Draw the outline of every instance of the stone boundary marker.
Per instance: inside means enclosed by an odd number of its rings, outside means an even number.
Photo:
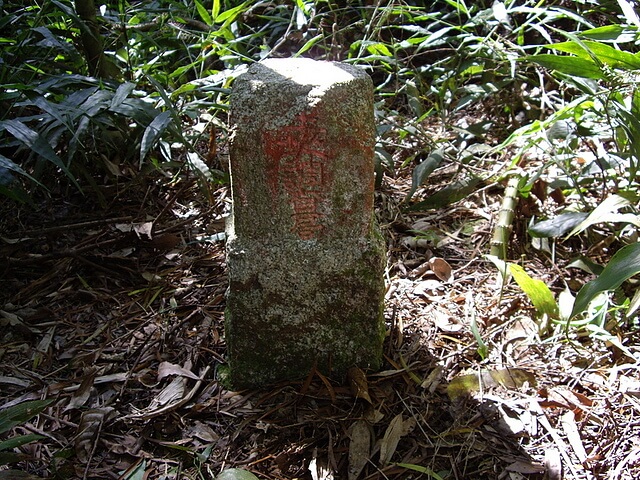
[[[233,126],[230,154],[233,212],[227,227],[227,261],[230,281],[225,316],[225,335],[228,348],[229,384],[235,388],[262,386],[276,381],[303,378],[315,367],[324,374],[344,375],[351,366],[378,369],[382,359],[385,244],[374,224],[373,211],[375,129],[373,111],[373,86],[368,74],[353,66],[299,58],[295,59],[271,59],[251,66],[246,73],[236,79],[231,97],[231,122]]]

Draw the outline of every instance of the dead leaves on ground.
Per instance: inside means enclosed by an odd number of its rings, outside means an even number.
[[[583,480],[605,473],[613,480],[631,478],[640,468],[638,417],[640,377],[637,365],[618,364],[606,349],[583,351],[573,357],[564,349],[539,342],[539,329],[514,289],[496,290],[493,272],[478,255],[488,238],[491,215],[473,204],[438,212],[417,214],[399,231],[391,221],[386,230],[389,246],[389,283],[386,317],[390,324],[383,371],[373,373],[354,368],[343,383],[313,370],[305,381],[279,385],[264,391],[231,392],[218,383],[214,370],[225,360],[222,330],[225,284],[223,246],[202,240],[220,232],[207,230],[212,223],[205,221],[196,235],[188,223],[165,226],[159,236],[147,219],[135,222],[119,217],[111,223],[131,222],[121,229],[102,222],[77,237],[57,228],[55,237],[38,239],[34,232],[29,244],[47,263],[41,270],[27,251],[15,264],[9,300],[0,305],[1,344],[0,349],[0,394],[4,406],[44,397],[55,400],[36,420],[15,427],[44,435],[40,444],[21,447],[33,477],[105,478],[119,471],[122,478],[211,478],[230,466],[252,471],[262,480],[309,478],[313,480],[405,480],[411,478],[569,478]],[[468,320],[470,291],[480,334],[492,350],[488,359],[480,360]],[[187,211],[188,205],[163,208]],[[21,242],[10,247],[19,253]],[[56,250],[71,256],[56,257]]]

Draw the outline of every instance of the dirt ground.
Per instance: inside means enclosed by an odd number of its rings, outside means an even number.
[[[638,363],[610,344],[565,332],[563,325],[545,325],[514,282],[503,285],[496,268],[486,257],[504,185],[481,185],[474,194],[444,209],[408,212],[402,207],[415,165],[399,162],[394,175],[388,174],[376,195],[376,212],[388,245],[385,363],[381,372],[354,371],[344,382],[311,371],[306,379],[251,391],[228,391],[218,380],[218,368],[225,363],[224,316],[226,281],[223,230],[230,196],[227,185],[206,188],[189,176],[147,178],[109,188],[105,207],[77,193],[53,194],[32,207],[0,206],[0,409],[29,400],[49,399],[53,402],[38,416],[12,429],[9,436],[36,433],[44,438],[21,447],[20,478],[211,479],[227,466],[249,470],[262,479],[629,479],[640,478],[640,379]],[[532,249],[524,231],[528,219],[520,211],[510,243],[510,257],[558,294],[568,280],[579,285],[589,278],[564,268],[581,244],[558,244],[553,262],[545,252]],[[451,178],[445,169],[415,194],[419,198]],[[638,353],[636,332],[616,331],[621,341]]]

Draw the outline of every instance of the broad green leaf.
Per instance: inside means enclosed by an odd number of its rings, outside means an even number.
[[[140,150],[140,162],[142,162],[146,156],[149,150],[150,150],[172,120],[171,111],[164,111],[157,116],[146,128],[142,138]]]
[[[135,88],[135,84],[129,82],[125,82],[119,86],[112,98],[110,107],[111,109],[116,108],[128,97]]]
[[[472,316],[470,327],[473,335],[478,345],[477,352],[480,356],[483,361],[488,355],[489,351],[487,346],[482,337],[477,326],[477,320],[475,315]]]
[[[214,23],[212,18],[207,9],[202,5],[200,1],[196,0],[194,0],[199,15],[206,25],[210,26]]]
[[[416,117],[419,118],[424,115],[424,107],[420,98],[420,92],[415,82],[411,80],[407,80],[405,84],[406,93],[407,97],[407,101],[411,109]]]
[[[405,201],[409,201],[417,189],[440,164],[444,157],[444,149],[438,149],[428,154],[430,155],[414,169],[412,175],[412,184]]]
[[[74,112],[70,111],[68,106],[64,105],[62,101],[59,105],[48,101],[43,96],[39,96],[34,99],[33,104],[50,115],[61,125],[69,125],[69,130],[73,129],[69,122],[65,121],[65,117],[75,118]],[[73,107],[77,109],[77,104]],[[47,117],[43,116],[43,120]]]
[[[93,117],[110,108],[114,93],[107,90],[97,90],[90,95],[82,104],[77,105],[73,102],[70,106],[70,110],[73,111],[78,110],[78,111],[74,119],[82,116]]]
[[[512,277],[511,273],[509,269],[509,263],[501,259],[494,255],[485,255],[483,256],[493,263],[496,267],[503,281],[502,280],[503,285],[508,283]]]
[[[567,264],[566,268],[577,268],[591,274],[595,275],[599,275],[604,269],[602,266],[592,261],[588,258],[584,256],[580,256]]]
[[[375,55],[381,55],[387,57],[392,57],[393,55],[392,53],[387,46],[383,43],[377,42],[378,43],[374,43],[367,46],[367,50],[371,53]]]
[[[213,1],[212,12],[212,17],[214,22],[216,21],[219,15],[221,7],[220,0],[215,0]]]
[[[53,400],[34,400],[32,401],[28,401],[12,406],[0,411],[0,434],[4,433],[16,426],[26,422],[36,415],[43,411],[46,407],[53,403]]]
[[[570,319],[572,310],[575,302],[575,298],[569,289],[565,288],[564,290],[559,293],[558,298],[559,318],[565,321]]]
[[[297,57],[301,55],[307,51],[314,46],[317,42],[323,38],[324,38],[324,34],[318,34],[309,40],[295,53],[294,57]]]
[[[148,477],[146,470],[146,460],[143,459],[140,463],[135,464],[133,468],[128,470],[121,476],[122,480],[144,480]]]
[[[463,13],[469,16],[469,11],[467,7],[464,2],[465,1],[455,0],[445,0],[447,4],[448,4],[458,10],[458,11]]]
[[[521,61],[528,61],[536,63],[546,68],[557,71],[566,75],[584,77],[584,78],[601,79],[605,77],[600,68],[592,61],[581,58],[569,56],[564,56],[548,54],[538,54],[540,55],[524,56]]]
[[[573,54],[580,58],[587,60],[592,61],[592,55],[596,57],[598,61],[613,68],[629,70],[634,70],[640,68],[640,58],[633,54],[628,52],[619,50],[609,45],[599,42],[587,40],[581,42],[571,41],[547,45],[548,48],[555,50]]]
[[[26,172],[18,165],[8,158],[0,154],[0,168],[4,168],[4,169],[13,171],[22,175],[37,183],[42,186],[42,184],[32,177]]]
[[[46,140],[38,133],[19,121],[12,119],[0,121],[0,129],[4,127],[9,132],[18,140],[38,155],[44,158],[60,168],[79,190],[81,190],[74,177],[65,164],[60,159]]]
[[[11,199],[15,200],[21,203],[28,204],[32,203],[32,199],[23,188],[19,185],[15,185],[10,188],[5,186],[0,183],[0,197],[4,196]]]
[[[546,283],[540,280],[531,278],[520,265],[513,264],[509,264],[509,269],[515,281],[529,298],[539,314],[545,314],[552,318],[558,318],[558,306],[552,293]]]
[[[444,188],[423,201],[411,206],[408,210],[416,210],[438,208],[446,206],[456,202],[464,198],[475,191],[476,187],[481,181],[483,179],[473,176],[458,181]]]
[[[606,223],[612,221],[613,216],[619,209],[629,205],[631,202],[627,199],[619,195],[614,194],[607,198],[601,203],[581,222],[567,235],[570,237],[585,230],[592,225],[600,223]]]
[[[0,480],[41,480],[41,477],[25,472],[21,470],[17,470],[11,469],[13,470],[4,470],[0,471]]]
[[[225,11],[217,16],[214,22],[218,24],[225,22],[231,23],[236,17],[244,11],[247,2],[243,2],[243,3],[235,7]]]
[[[172,92],[172,97],[178,97],[183,94],[194,90],[197,88],[195,84],[189,83],[185,83]]]
[[[587,30],[579,34],[579,38],[585,38],[596,41],[618,41],[616,42],[632,41],[635,37],[633,31],[620,25],[607,25]]]
[[[588,217],[588,214],[583,212],[571,212],[562,214],[550,219],[541,221],[533,225],[528,229],[528,233],[533,237],[539,237],[544,238],[561,236],[581,223],[584,219]]]
[[[0,451],[3,451],[12,449],[26,444],[46,437],[35,434],[29,434],[27,435],[17,436],[0,442]]]
[[[640,273],[640,242],[628,245],[619,250],[611,259],[602,272],[597,278],[584,285],[577,294],[576,299],[571,315],[573,317],[585,311],[590,302],[601,292],[615,290],[625,281],[636,274]]]
[[[428,47],[440,42],[437,41],[439,40],[452,30],[454,30],[454,27],[445,27],[431,34],[421,43],[419,47],[420,49]]]
[[[134,120],[139,124],[144,125],[150,123],[161,111],[152,107],[152,106],[140,99],[128,97],[121,104],[110,107],[110,111],[130,118]]]
[[[0,466],[8,465],[12,463],[17,463],[24,459],[24,455],[16,453],[17,452],[0,451]],[[1,475],[5,472],[2,470],[0,470],[0,479],[5,478],[9,478],[9,480],[13,480],[13,477],[4,477]]]
[[[246,470],[238,469],[234,468],[230,468],[223,471],[216,477],[216,480],[260,480],[255,475],[250,472]]]

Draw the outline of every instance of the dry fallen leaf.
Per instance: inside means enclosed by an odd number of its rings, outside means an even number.
[[[353,367],[348,370],[347,375],[349,382],[350,388],[352,395],[356,398],[360,398],[366,401],[371,404],[372,402],[368,390],[368,385],[367,378],[365,374],[359,367]]]
[[[165,361],[160,364],[158,368],[158,381],[159,381],[168,376],[172,375],[176,375],[185,377],[190,378],[195,380],[199,380],[198,376],[186,368]]]
[[[99,435],[103,425],[115,411],[112,407],[105,407],[87,410],[82,415],[77,430],[74,442],[74,446],[76,457],[80,463],[87,464],[91,459],[95,450]]]
[[[311,474],[313,480],[334,480],[334,476],[326,460],[318,460],[317,455],[317,449],[314,449],[313,455],[308,468]]]
[[[79,387],[70,400],[68,405],[65,407],[64,412],[72,409],[78,408],[82,406],[86,403],[89,398],[94,382],[97,370],[92,370],[87,374],[85,375]]]
[[[436,277],[443,281],[448,282],[452,281],[453,277],[452,270],[451,266],[449,265],[447,261],[439,257],[432,257],[428,262],[431,269],[434,273]]]
[[[562,415],[561,422],[568,441],[574,452],[581,463],[584,463],[587,458],[587,454],[581,439],[575,420],[575,415],[573,411],[569,410]]]
[[[428,389],[429,393],[433,393],[440,384],[444,372],[444,368],[440,365],[436,365],[429,375],[427,377],[421,384],[421,388]]]
[[[416,295],[424,295],[422,296],[437,295],[439,289],[444,289],[444,286],[441,281],[433,279],[428,279],[420,282],[416,284],[413,293]]]
[[[549,480],[562,480],[562,465],[561,456],[558,450],[554,448],[550,448],[545,451],[545,478]]]
[[[404,423],[402,414],[399,414],[393,418],[386,430],[380,447],[380,466],[383,467],[387,465],[395,452],[400,439],[403,434]]]
[[[115,228],[120,231],[126,233],[131,232],[135,232],[138,238],[147,237],[150,241],[152,238],[153,222],[144,222],[142,223],[119,223],[115,224]]]
[[[348,453],[349,463],[348,480],[356,480],[359,476],[370,457],[371,439],[371,434],[369,426],[365,420],[358,420],[350,427],[350,434],[349,455]]]
[[[532,373],[522,369],[501,369],[497,370],[484,370],[476,374],[460,375],[452,379],[447,388],[447,394],[452,401],[463,395],[470,395],[480,390],[481,383],[483,389],[495,388],[501,385],[506,388],[514,389],[520,387],[526,383],[530,385],[535,385],[535,377]]]

